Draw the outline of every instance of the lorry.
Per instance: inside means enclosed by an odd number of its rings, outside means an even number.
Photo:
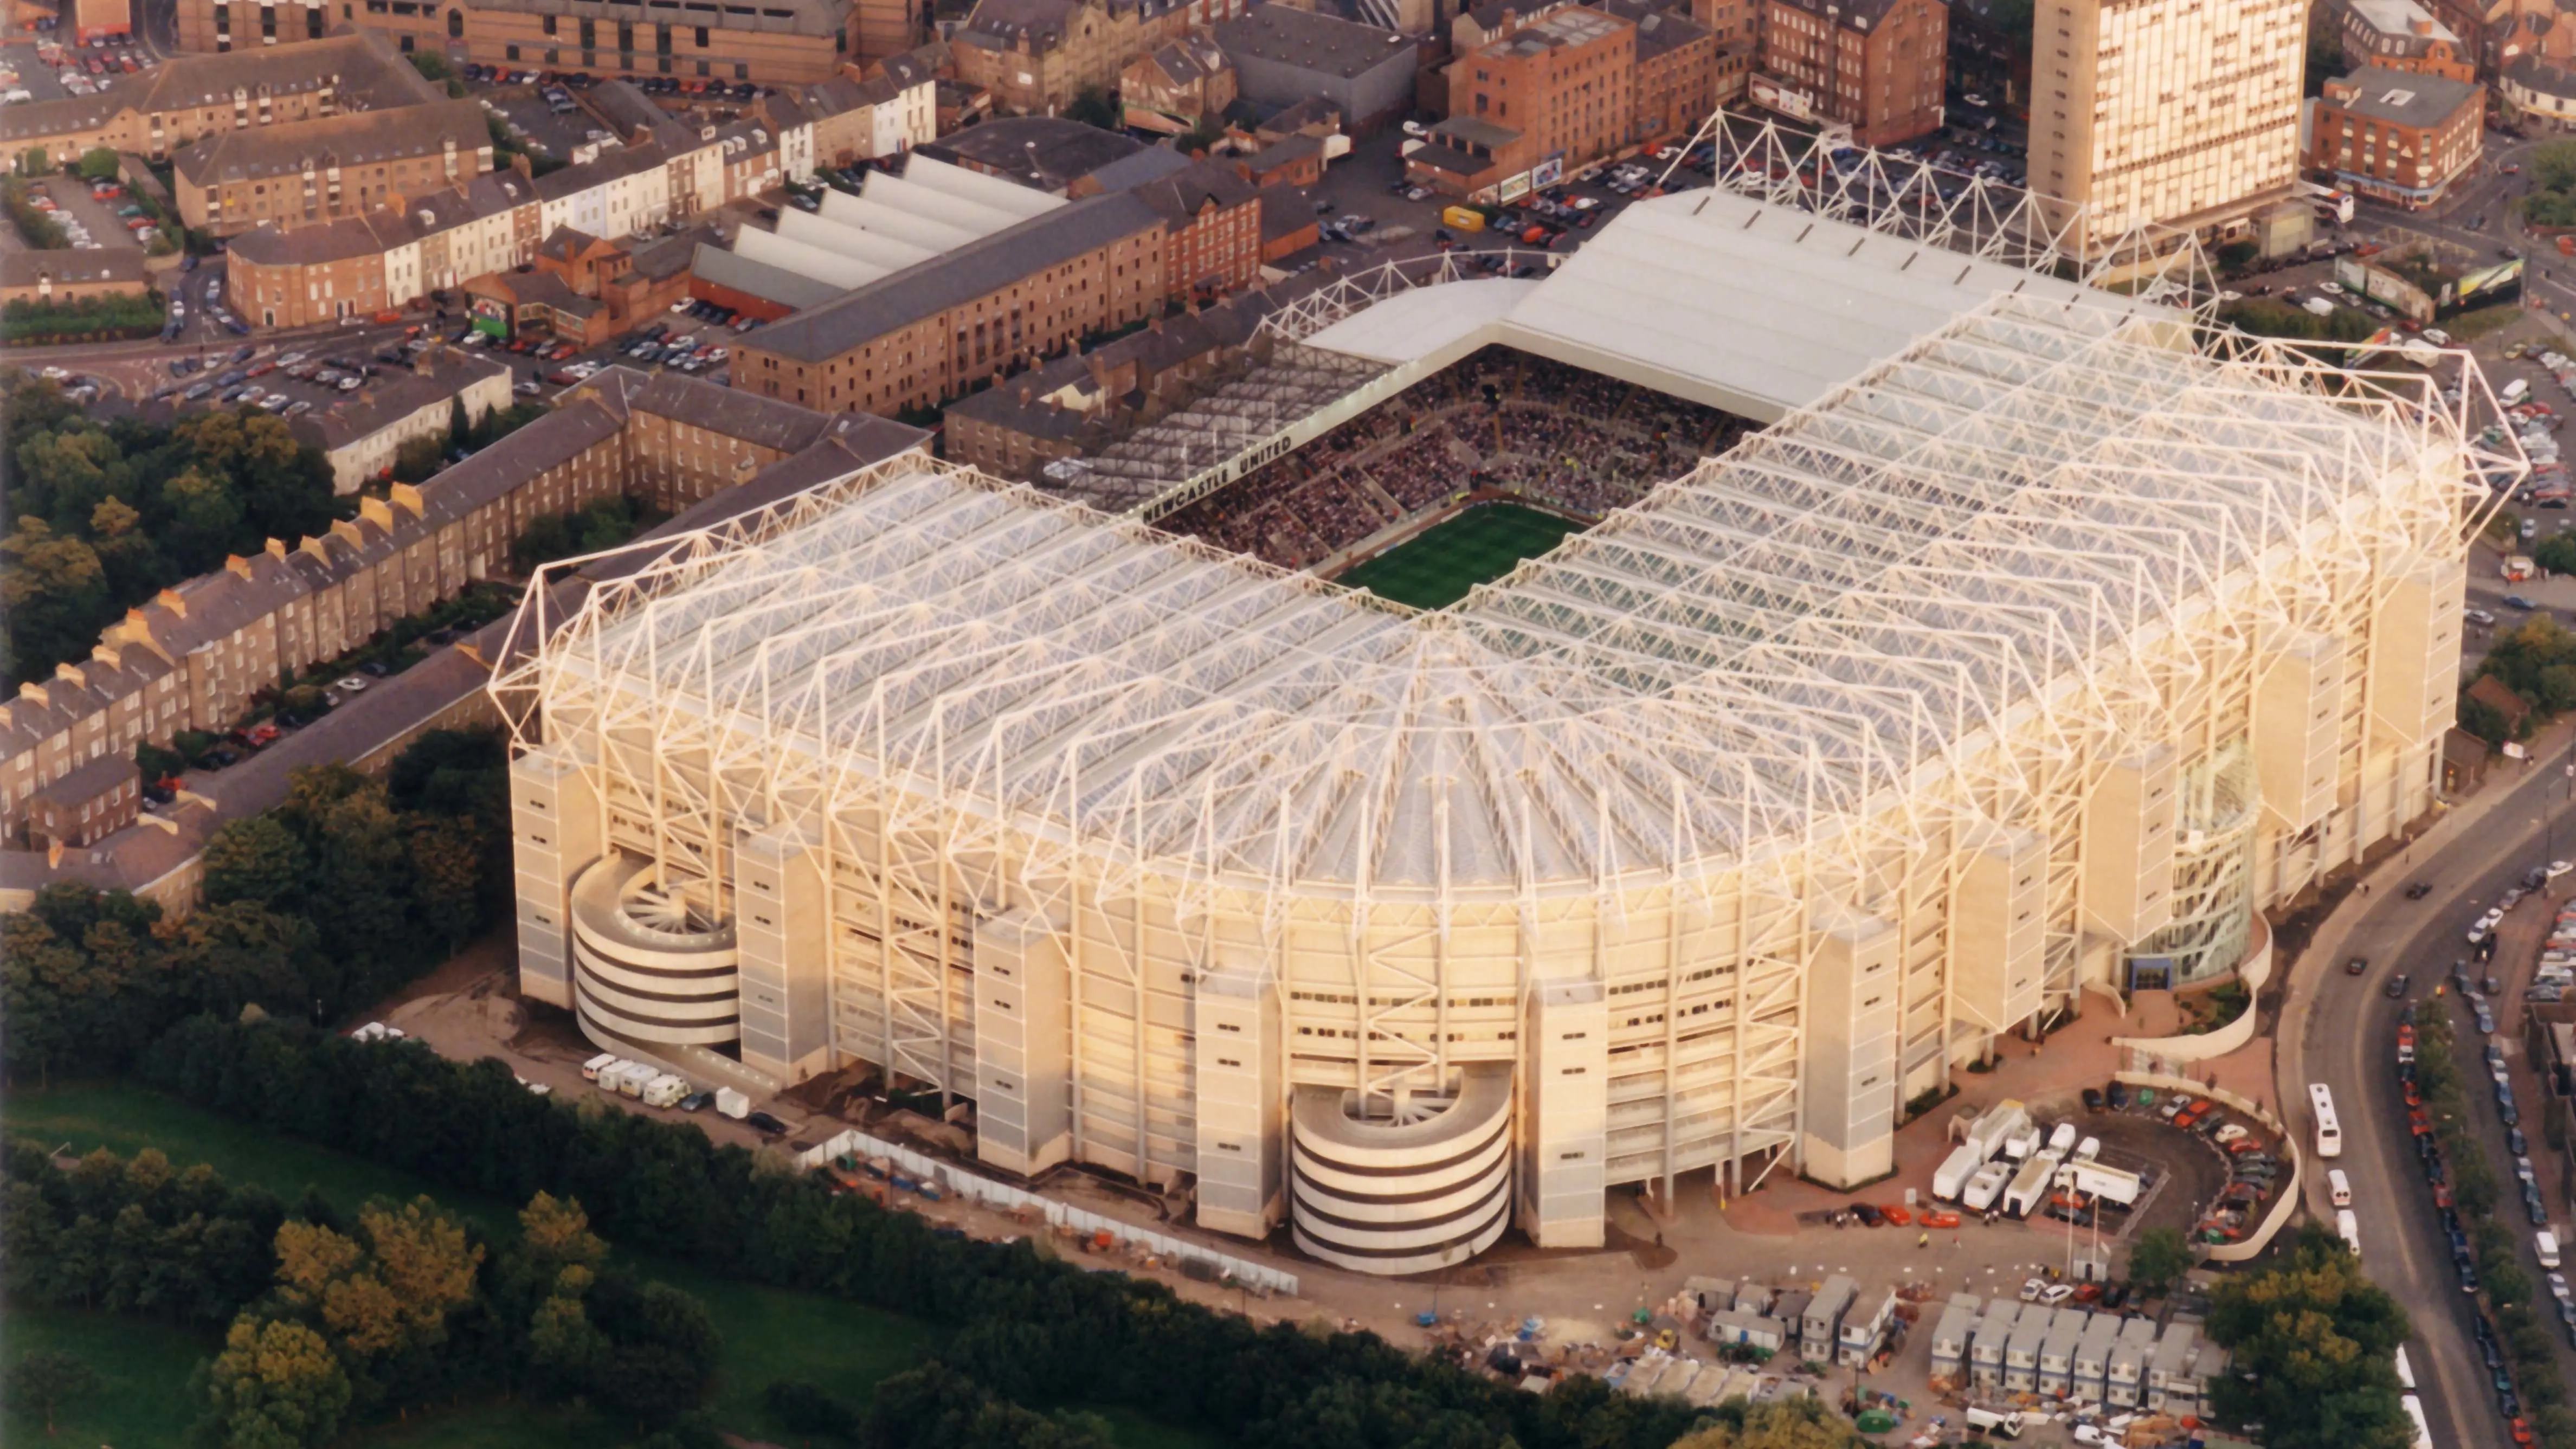
[[[640,1098],[649,1083],[661,1074],[658,1068],[642,1063],[629,1061],[612,1070],[614,1088],[623,1095]]]
[[[690,1087],[686,1079],[675,1074],[660,1073],[645,1083],[639,1095],[645,1105],[655,1107],[673,1106],[689,1095]]]

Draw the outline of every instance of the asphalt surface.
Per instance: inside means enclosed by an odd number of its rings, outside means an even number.
[[[2548,765],[2527,769],[2503,760],[2488,785],[2511,792],[2477,831],[2415,867],[2409,878],[2435,887],[2423,901],[2408,901],[2401,890],[2389,890],[2365,910],[2334,961],[2304,961],[2300,969],[2331,972],[2303,1029],[2309,1073],[2330,1086],[2344,1130],[2344,1154],[2317,1168],[2340,1167],[2352,1181],[2368,1272],[2408,1307],[2418,1333],[2408,1352],[2436,1443],[2447,1445],[2503,1444],[2507,1436],[2469,1328],[2477,1300],[2461,1291],[2432,1199],[2413,1150],[2395,1064],[2395,1035],[2400,1004],[2383,989],[2394,974],[2409,974],[2409,998],[2424,1002],[2447,977],[2454,961],[2471,955],[2463,933],[2482,911],[2546,855],[2552,843],[2548,806],[2564,801],[2565,782],[2555,767],[2565,751],[2553,750]],[[2497,1218],[2523,1234],[2518,1197],[2502,1196]],[[2343,976],[2343,957],[2367,956],[2370,969],[2359,979]],[[2474,1025],[2463,1011],[2452,1018],[2462,1043],[2476,1043]],[[2313,1131],[2304,1106],[2292,1106],[2292,1125]],[[2528,964],[2501,959],[2491,968],[2499,977]],[[2576,833],[2576,811],[2567,811],[2558,830]],[[2494,1134],[2491,1108],[2481,1126],[2481,1138]],[[2512,1182],[2511,1164],[2505,1161],[2499,1184]],[[2527,901],[2517,914],[2544,909]],[[2500,1139],[2489,1154],[2501,1161]],[[2469,1096],[2481,1096],[2472,1077]]]

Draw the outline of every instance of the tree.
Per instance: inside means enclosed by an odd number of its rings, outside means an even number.
[[[81,1358],[61,1350],[30,1350],[11,1366],[1,1387],[11,1408],[43,1418],[47,1436],[53,1436],[58,1410],[97,1391],[100,1378]]]
[[[204,854],[205,894],[212,904],[245,901],[272,908],[286,908],[300,897],[308,867],[303,847],[296,835],[272,815],[260,815],[227,822],[210,838]]]
[[[2160,1292],[2182,1277],[2193,1262],[2186,1239],[2178,1229],[2163,1227],[2143,1231],[2131,1248],[2128,1267],[2129,1276],[2143,1287]]]
[[[239,498],[228,484],[191,467],[164,484],[162,494],[166,517],[166,537],[174,553],[183,560],[195,561],[198,567],[211,567],[242,542],[243,509]]]
[[[80,539],[59,537],[42,519],[23,515],[8,538],[0,541],[0,610],[7,614],[8,663],[13,683],[49,675],[57,662],[84,656],[111,611],[104,570],[96,553]]]
[[[2265,1422],[2272,1449],[2409,1449],[2412,1425],[2403,1412],[2393,1366],[2393,1351],[2412,1334],[2406,1313],[2392,1296],[2363,1277],[2358,1260],[2329,1228],[2313,1223],[2303,1229],[2286,1260],[2258,1273],[2231,1278],[2218,1289],[2207,1325],[2212,1338],[2233,1352],[2235,1372],[2220,1381],[2215,1402],[2222,1417]]]
[[[1122,118],[1108,91],[1099,85],[1088,85],[1081,88],[1066,108],[1065,114],[1068,119],[1102,129],[1120,130]]]
[[[1827,1410],[1823,1401],[1812,1396],[1753,1404],[1737,1398],[1717,1407],[1717,1423],[1689,1434],[1674,1442],[1670,1449],[1843,1449],[1855,1441],[1851,1430]]]
[[[121,162],[115,150],[104,146],[92,148],[84,152],[75,164],[76,173],[85,179],[95,181],[112,180],[118,177],[121,169]]]
[[[321,1334],[300,1323],[285,1320],[261,1323],[245,1314],[229,1328],[224,1350],[198,1371],[195,1396],[203,1407],[191,1435],[202,1449],[284,1449],[299,1445],[316,1449],[336,1436],[354,1393],[347,1374]]]

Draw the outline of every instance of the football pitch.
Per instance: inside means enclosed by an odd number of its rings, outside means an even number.
[[[1426,609],[1442,608],[1462,598],[1476,585],[1504,575],[1523,559],[1546,553],[1568,534],[1581,531],[1581,525],[1545,512],[1510,504],[1489,504],[1471,509],[1439,524],[1385,554],[1340,574],[1336,581],[1352,588],[1363,588],[1391,601]]]

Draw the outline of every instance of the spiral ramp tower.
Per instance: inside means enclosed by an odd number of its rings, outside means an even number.
[[[1508,1064],[1486,1064],[1464,1070],[1455,1092],[1438,1096],[1402,1093],[1365,1099],[1357,1092],[1310,1085],[1297,1089],[1292,1108],[1292,1219],[1294,1239],[1302,1250],[1329,1263],[1378,1275],[1428,1271],[1464,1261],[1492,1244],[1510,1223],[1512,1202],[1512,1074]]]
[[[669,1046],[717,1046],[735,1042],[741,1035],[739,960],[732,926],[715,924],[687,889],[673,889],[658,881],[652,863],[613,851],[583,869],[571,889],[573,992],[575,1010],[585,1026],[628,1041]]]

